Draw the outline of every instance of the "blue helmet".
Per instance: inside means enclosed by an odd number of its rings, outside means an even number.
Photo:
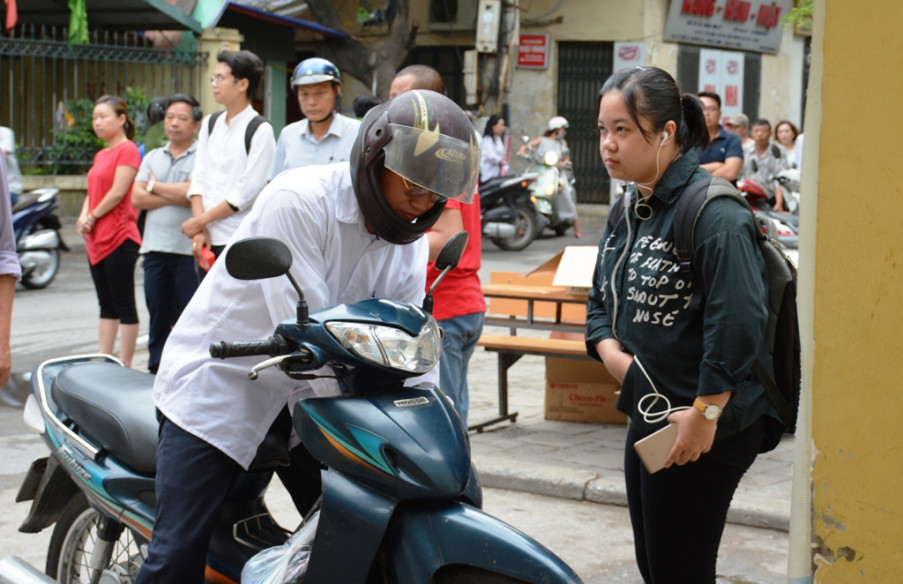
[[[304,60],[295,67],[291,80],[291,88],[294,89],[298,86],[315,84],[325,82],[332,82],[342,87],[341,73],[338,68],[331,62],[325,59],[315,57]]]

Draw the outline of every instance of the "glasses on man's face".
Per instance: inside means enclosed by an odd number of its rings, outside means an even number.
[[[716,113],[720,111],[719,107],[715,105],[710,105],[706,106],[703,106],[703,109],[705,112]]]
[[[229,76],[229,77],[219,74],[210,76],[210,83],[215,86],[219,86],[225,81],[230,80],[234,80],[234,77]]]
[[[405,194],[408,196],[429,196],[431,202],[435,203],[445,201],[447,197],[440,195],[422,187],[410,183],[404,176],[398,175],[402,180],[405,187]]]

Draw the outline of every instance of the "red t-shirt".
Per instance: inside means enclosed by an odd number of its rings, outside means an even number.
[[[127,240],[132,240],[140,245],[141,239],[137,224],[137,213],[131,203],[131,185],[128,191],[116,207],[99,218],[86,238],[86,248],[90,265],[96,265]],[[94,210],[113,185],[116,167],[127,166],[137,169],[140,165],[141,157],[138,147],[129,139],[111,149],[105,147],[95,155],[94,162],[87,175],[88,210]]]
[[[434,315],[437,321],[486,311],[486,305],[478,273],[481,266],[481,228],[479,195],[477,192],[471,205],[449,200],[445,208],[460,210],[465,231],[469,234],[469,239],[457,268],[449,272],[434,292]],[[427,290],[440,273],[431,261],[427,269]]]

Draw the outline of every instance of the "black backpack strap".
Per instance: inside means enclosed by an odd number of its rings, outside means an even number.
[[[208,121],[208,137],[211,135],[215,125],[216,120],[226,111],[222,110],[213,113],[209,116]]]
[[[267,121],[265,117],[259,114],[258,114],[247,124],[245,135],[245,141],[246,153],[249,154],[250,152],[252,139],[258,127],[263,123]]]
[[[694,236],[693,238],[696,219],[706,201],[711,180],[705,179],[691,183],[684,191],[677,202],[673,226],[674,246],[681,273],[690,278],[693,284],[694,291],[690,301],[690,310],[700,310],[703,298],[702,288],[694,271],[692,262],[695,245]]]

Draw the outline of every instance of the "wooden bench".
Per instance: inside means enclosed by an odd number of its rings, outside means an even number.
[[[481,432],[488,426],[505,421],[515,422],[518,412],[508,412],[508,369],[525,355],[555,356],[569,358],[590,360],[583,341],[547,338],[540,338],[509,335],[483,334],[476,344],[488,351],[498,352],[498,398],[499,416],[470,426],[469,430]]]

